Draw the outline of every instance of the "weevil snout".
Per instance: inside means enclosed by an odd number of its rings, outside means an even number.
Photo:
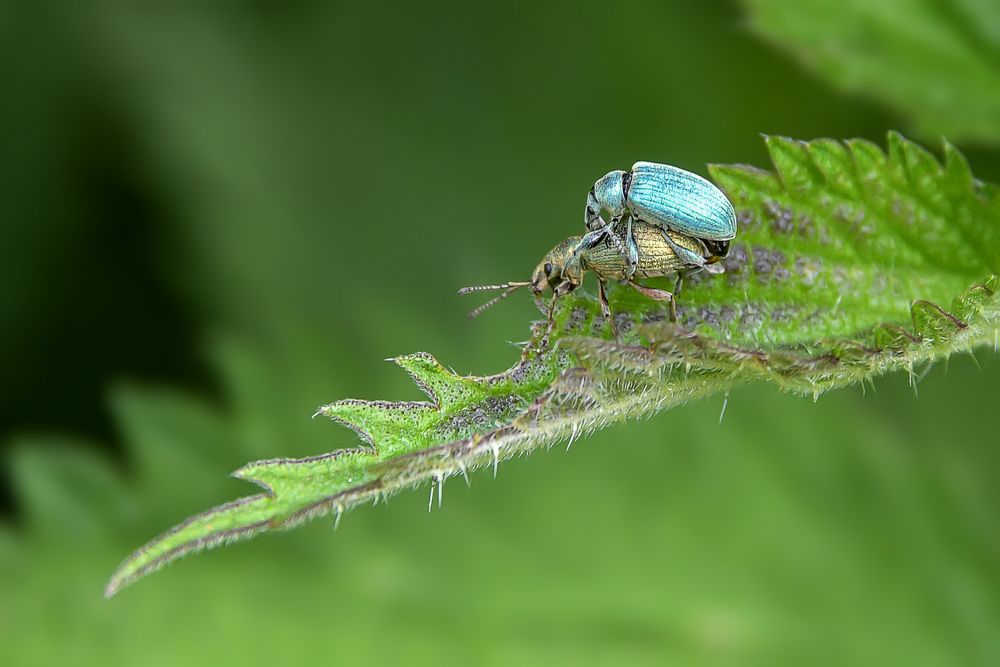
[[[568,282],[568,287],[563,287],[562,291],[569,291],[579,285],[582,281],[582,270],[576,255],[576,250],[580,240],[579,237],[570,237],[548,252],[532,273],[531,284],[533,291],[537,294],[544,292],[546,288],[553,289]]]
[[[538,265],[532,273],[531,282],[531,288],[536,294],[540,294],[548,288],[554,288],[557,283],[561,281],[562,268],[558,262],[554,262],[552,257],[548,255]]]

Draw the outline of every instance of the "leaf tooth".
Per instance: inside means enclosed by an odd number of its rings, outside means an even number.
[[[397,357],[390,359],[405,370],[422,391],[441,409],[461,404],[466,404],[484,397],[488,392],[488,386],[484,381],[477,378],[459,376],[444,367],[429,353],[420,352]]]
[[[1000,198],[993,202],[989,201],[987,192],[978,187],[967,161],[960,151],[947,140],[943,140],[944,167],[938,186],[940,197],[945,200],[945,214],[950,225],[960,232],[967,247],[979,256],[974,259],[975,264],[993,272],[1000,272],[1000,225],[990,223],[1000,208]]]
[[[907,165],[911,170],[915,168],[926,171],[930,174],[937,176],[941,175],[943,171],[942,164],[932,152],[920,144],[900,135],[900,138],[906,160]]]
[[[857,139],[850,139],[845,142],[850,152],[854,162],[854,168],[860,185],[863,190],[882,193],[886,189],[883,182],[886,163],[886,155],[879,146],[867,140]]]
[[[369,481],[364,471],[364,465],[369,463],[374,454],[371,448],[355,447],[303,458],[277,458],[256,461],[245,465],[232,473],[232,477],[252,482],[265,489],[269,497],[284,496],[290,492],[306,478],[315,484],[323,484],[330,492]]]
[[[823,138],[810,142],[808,150],[813,162],[824,177],[828,186],[837,193],[852,198],[857,189],[857,185],[852,173],[853,167],[851,156],[847,148],[842,143],[832,139]]]
[[[964,155],[951,143],[946,138],[943,142],[944,166],[944,184],[952,196],[959,198],[973,194],[975,180],[968,162]]]
[[[999,286],[997,276],[994,275],[982,283],[974,285],[953,300],[951,307],[956,316],[966,321],[973,321],[978,319],[990,308]]]
[[[215,507],[193,516],[154,538],[125,558],[109,579],[104,592],[108,599],[138,579],[188,554],[211,548],[218,545],[252,537],[256,532],[268,529],[270,498],[261,494],[242,498]]]
[[[325,416],[355,431],[364,442],[374,447],[381,447],[387,439],[396,440],[400,433],[419,426],[427,412],[436,410],[435,406],[426,402],[397,402],[345,399],[320,407],[316,414]]]
[[[896,353],[903,353],[912,345],[920,342],[920,338],[914,335],[897,323],[881,323],[873,329],[872,336],[875,347],[880,350],[889,350]]]
[[[930,198],[921,195],[911,186],[905,165],[906,140],[897,133],[890,133],[888,140],[888,156],[877,146],[865,140],[855,139],[847,142],[855,161],[862,199],[871,212],[871,218],[879,223],[878,238],[889,238],[888,234],[898,235],[915,257],[915,261],[936,266],[955,266],[949,259],[953,253],[965,250],[957,230],[945,228],[938,205],[931,203]],[[938,190],[936,184],[931,190]]]
[[[947,199],[947,193],[941,191],[940,182],[943,172],[942,166],[932,153],[918,144],[905,138],[901,134],[893,133],[897,138],[897,144],[901,154],[902,163],[909,188],[915,195],[934,202],[935,207],[940,211],[944,206]]]
[[[895,131],[889,131],[887,135],[887,154],[888,158],[885,165],[886,169],[885,173],[889,175],[892,182],[898,187],[902,188],[908,186],[907,176],[905,168],[906,163],[905,150],[904,146],[905,140],[899,132]]]
[[[795,192],[809,190],[814,186],[823,182],[823,176],[808,154],[808,143],[784,137],[776,136],[766,136],[765,141],[776,170],[785,188],[790,192]]]
[[[955,333],[968,327],[966,323],[954,315],[946,311],[938,305],[926,300],[916,300],[911,307],[911,312],[915,333],[920,336],[936,344],[944,343],[952,339]]]

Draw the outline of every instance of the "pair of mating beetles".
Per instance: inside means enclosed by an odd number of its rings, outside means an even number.
[[[617,280],[628,284],[649,298],[670,302],[672,320],[676,318],[675,298],[684,276],[714,264],[727,255],[730,241],[736,234],[736,216],[732,204],[716,186],[700,176],[673,166],[647,162],[636,162],[630,172],[612,171],[597,181],[588,194],[585,212],[586,235],[570,237],[548,252],[533,273],[530,281],[461,288],[460,294],[491,290],[504,290],[501,294],[473,311],[469,317],[474,317],[521,287],[530,287],[537,297],[548,287],[553,290],[550,323],[556,300],[579,286],[586,271],[592,271],[598,276],[601,311],[614,329],[605,289],[607,280]],[[658,277],[677,274],[674,293],[640,285],[634,279]],[[610,222],[601,216],[603,210],[610,214]]]

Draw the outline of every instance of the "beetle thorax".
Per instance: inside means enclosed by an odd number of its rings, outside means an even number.
[[[596,200],[602,209],[608,211],[612,217],[619,217],[626,212],[626,194],[624,184],[626,175],[624,171],[617,170],[608,173],[595,183],[593,192]]]

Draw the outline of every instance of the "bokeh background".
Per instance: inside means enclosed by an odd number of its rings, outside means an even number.
[[[1000,507],[997,389],[1000,359],[989,350],[930,369],[915,390],[899,375],[811,402],[758,387],[734,393],[720,425],[721,398],[603,431],[565,453],[555,448],[447,488],[444,510],[427,515],[424,491],[348,514],[334,536],[331,520],[185,560],[105,602],[101,587],[119,560],[138,544],[196,511],[253,490],[226,474],[249,459],[321,453],[357,442],[345,428],[309,418],[316,405],[345,397],[403,399],[419,396],[404,374],[380,359],[423,349],[464,374],[498,372],[514,362],[534,309],[527,297],[514,299],[470,324],[457,286],[522,277],[554,242],[580,230],[584,194],[597,176],[640,158],[667,162],[705,173],[705,162],[769,163],[758,133],[883,139],[893,127],[935,146],[942,131],[957,141],[981,178],[1000,181],[1000,123],[964,124],[963,108],[987,115],[1000,91],[1000,17],[989,3],[668,2],[566,3],[239,2],[24,1],[0,4],[0,347],[3,381],[0,385],[0,661],[8,665],[373,663],[378,664],[1000,664]],[[921,117],[928,107],[894,94],[900,81],[954,112]],[[815,24],[832,6],[839,21]]]

